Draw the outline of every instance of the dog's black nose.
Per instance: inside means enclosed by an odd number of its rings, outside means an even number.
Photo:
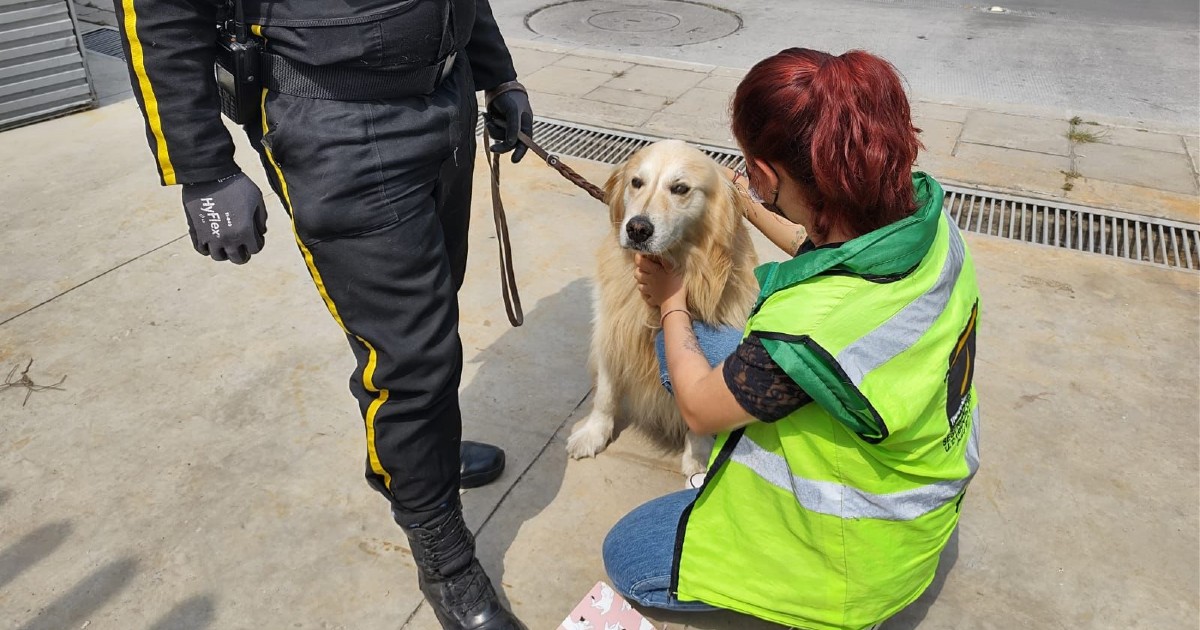
[[[654,231],[654,226],[645,216],[638,216],[630,219],[626,226],[626,231],[630,240],[635,243],[644,243],[650,239]]]

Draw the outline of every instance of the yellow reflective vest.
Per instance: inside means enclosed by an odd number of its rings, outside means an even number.
[[[772,358],[815,400],[775,423],[758,422],[718,438],[708,479],[679,523],[672,588],[678,600],[703,602],[800,628],[866,628],[885,620],[915,600],[932,581],[940,553],[957,524],[963,494],[978,465],[978,408],[973,382],[979,299],[973,264],[958,228],[945,217],[941,185],[923,173],[913,174],[920,207],[914,215],[836,247],[809,251],[787,262],[765,265],[757,271],[763,290],[745,333],[760,338]]]

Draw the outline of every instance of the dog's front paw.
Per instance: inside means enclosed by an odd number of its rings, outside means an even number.
[[[575,459],[593,457],[604,450],[610,439],[610,432],[605,430],[589,419],[569,436],[567,443],[567,449],[570,456]]]

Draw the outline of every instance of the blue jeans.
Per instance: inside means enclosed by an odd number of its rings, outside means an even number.
[[[670,595],[670,585],[677,528],[683,510],[695,500],[699,490],[684,490],[655,499],[636,508],[620,520],[609,533],[603,544],[603,560],[612,585],[626,599],[643,606],[676,611],[712,611],[718,609],[700,602],[681,602]]]
[[[729,326],[716,327],[700,322],[694,322],[693,331],[697,338],[698,344],[705,355],[710,365],[714,367],[729,357],[737,348],[743,338],[743,330]],[[655,338],[655,345],[660,367],[660,378],[663,385],[669,392],[673,393],[669,377],[665,352],[665,339],[663,331],[659,329]]]

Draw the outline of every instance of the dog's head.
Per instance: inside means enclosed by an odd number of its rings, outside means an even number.
[[[621,246],[627,249],[655,255],[668,254],[679,244],[690,238],[689,234],[716,223],[723,226],[737,222],[737,197],[732,184],[715,162],[696,148],[677,140],[664,140],[641,149],[615,170],[605,185],[612,218]]]

